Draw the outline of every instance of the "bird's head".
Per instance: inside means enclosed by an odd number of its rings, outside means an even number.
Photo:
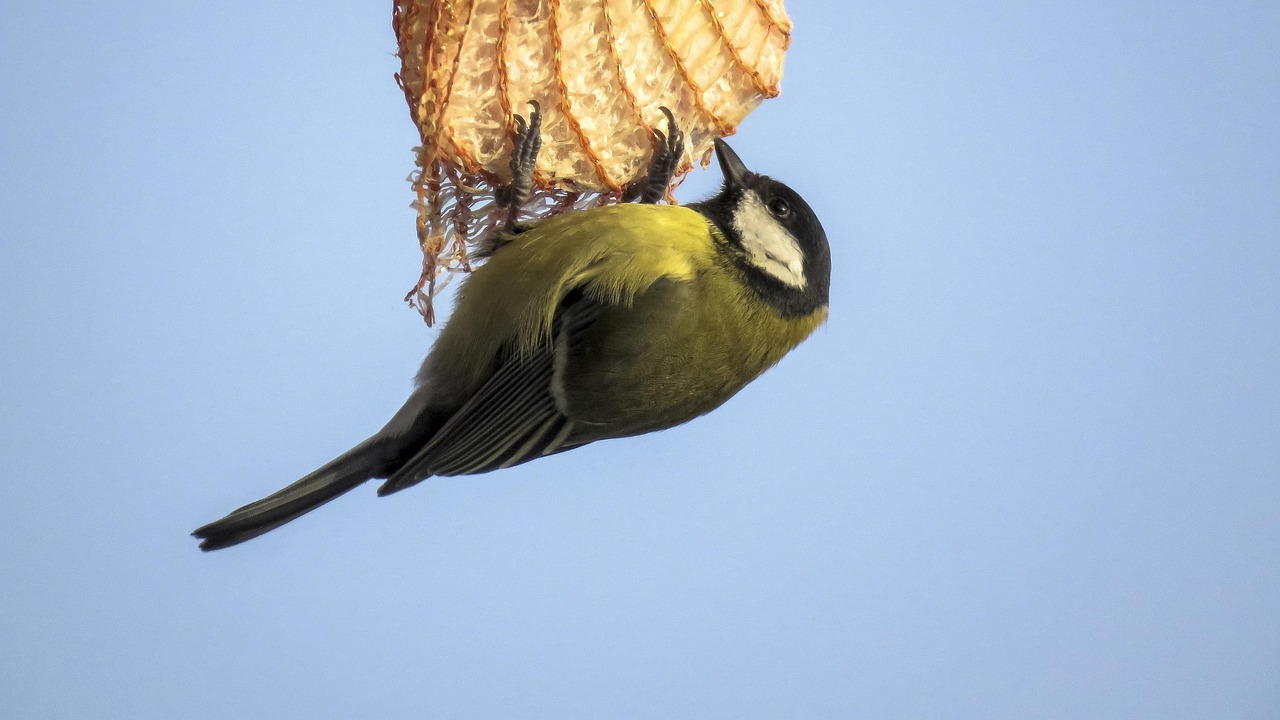
[[[709,219],[727,239],[727,250],[735,264],[742,269],[749,284],[764,300],[788,317],[808,315],[828,304],[830,278],[830,250],[824,230],[810,206],[791,188],[769,177],[748,170],[736,153],[723,140],[715,139],[715,149],[725,184],[716,196],[689,206]]]

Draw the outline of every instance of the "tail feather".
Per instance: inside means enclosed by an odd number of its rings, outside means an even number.
[[[290,485],[271,495],[237,509],[221,519],[203,526],[192,532],[193,536],[201,539],[200,549],[206,551],[216,550],[238,544],[274,529],[320,506],[362,484],[381,471],[382,453],[376,438],[371,438],[334,460]]]

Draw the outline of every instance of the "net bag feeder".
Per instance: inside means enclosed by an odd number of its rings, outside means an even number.
[[[534,194],[520,212],[532,219],[619,201],[626,186],[644,176],[655,148],[653,130],[666,130],[665,106],[687,138],[672,184],[673,188],[697,162],[708,164],[714,138],[734,134],[737,124],[763,100],[777,95],[792,26],[780,0],[394,0],[393,23],[402,67],[397,76],[421,139],[411,180],[416,194],[417,237],[424,256],[421,280],[406,298],[432,323],[432,298],[456,272],[470,270],[468,252],[506,217],[494,196],[509,180],[515,114],[526,114],[533,100],[542,110],[541,148],[534,171]]]

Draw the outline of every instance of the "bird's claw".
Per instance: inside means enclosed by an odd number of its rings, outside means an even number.
[[[628,201],[634,200],[641,203],[655,204],[665,197],[683,156],[684,148],[684,135],[680,131],[672,113],[667,107],[661,105],[660,110],[667,119],[667,133],[657,129],[652,130],[656,146],[646,176],[629,185],[624,193],[623,200]]]
[[[510,164],[512,176],[511,183],[498,190],[498,204],[507,209],[506,229],[512,231],[516,229],[520,210],[529,199],[533,189],[533,174],[541,144],[540,130],[542,119],[539,102],[530,99],[529,103],[532,107],[528,120],[518,114],[514,116],[515,131],[514,144]]]

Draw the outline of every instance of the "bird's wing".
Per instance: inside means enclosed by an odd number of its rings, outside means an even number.
[[[736,283],[717,272],[707,272],[696,282],[663,277],[626,306],[610,305],[603,309],[600,321],[580,329],[558,358],[557,373],[570,381],[561,383],[560,406],[578,425],[569,441],[634,435],[678,425],[718,406],[759,372],[757,353],[742,337],[755,320],[732,305]],[[709,291],[719,282],[724,288]]]
[[[411,486],[432,475],[448,476],[480,473],[517,464],[584,444],[573,440],[574,424],[558,407],[553,388],[556,359],[556,344],[578,335],[599,317],[607,305],[574,290],[561,304],[555,318],[552,338],[529,353],[507,352],[505,360],[488,380],[450,416],[424,447],[388,478],[379,490],[379,495],[386,495]]]

